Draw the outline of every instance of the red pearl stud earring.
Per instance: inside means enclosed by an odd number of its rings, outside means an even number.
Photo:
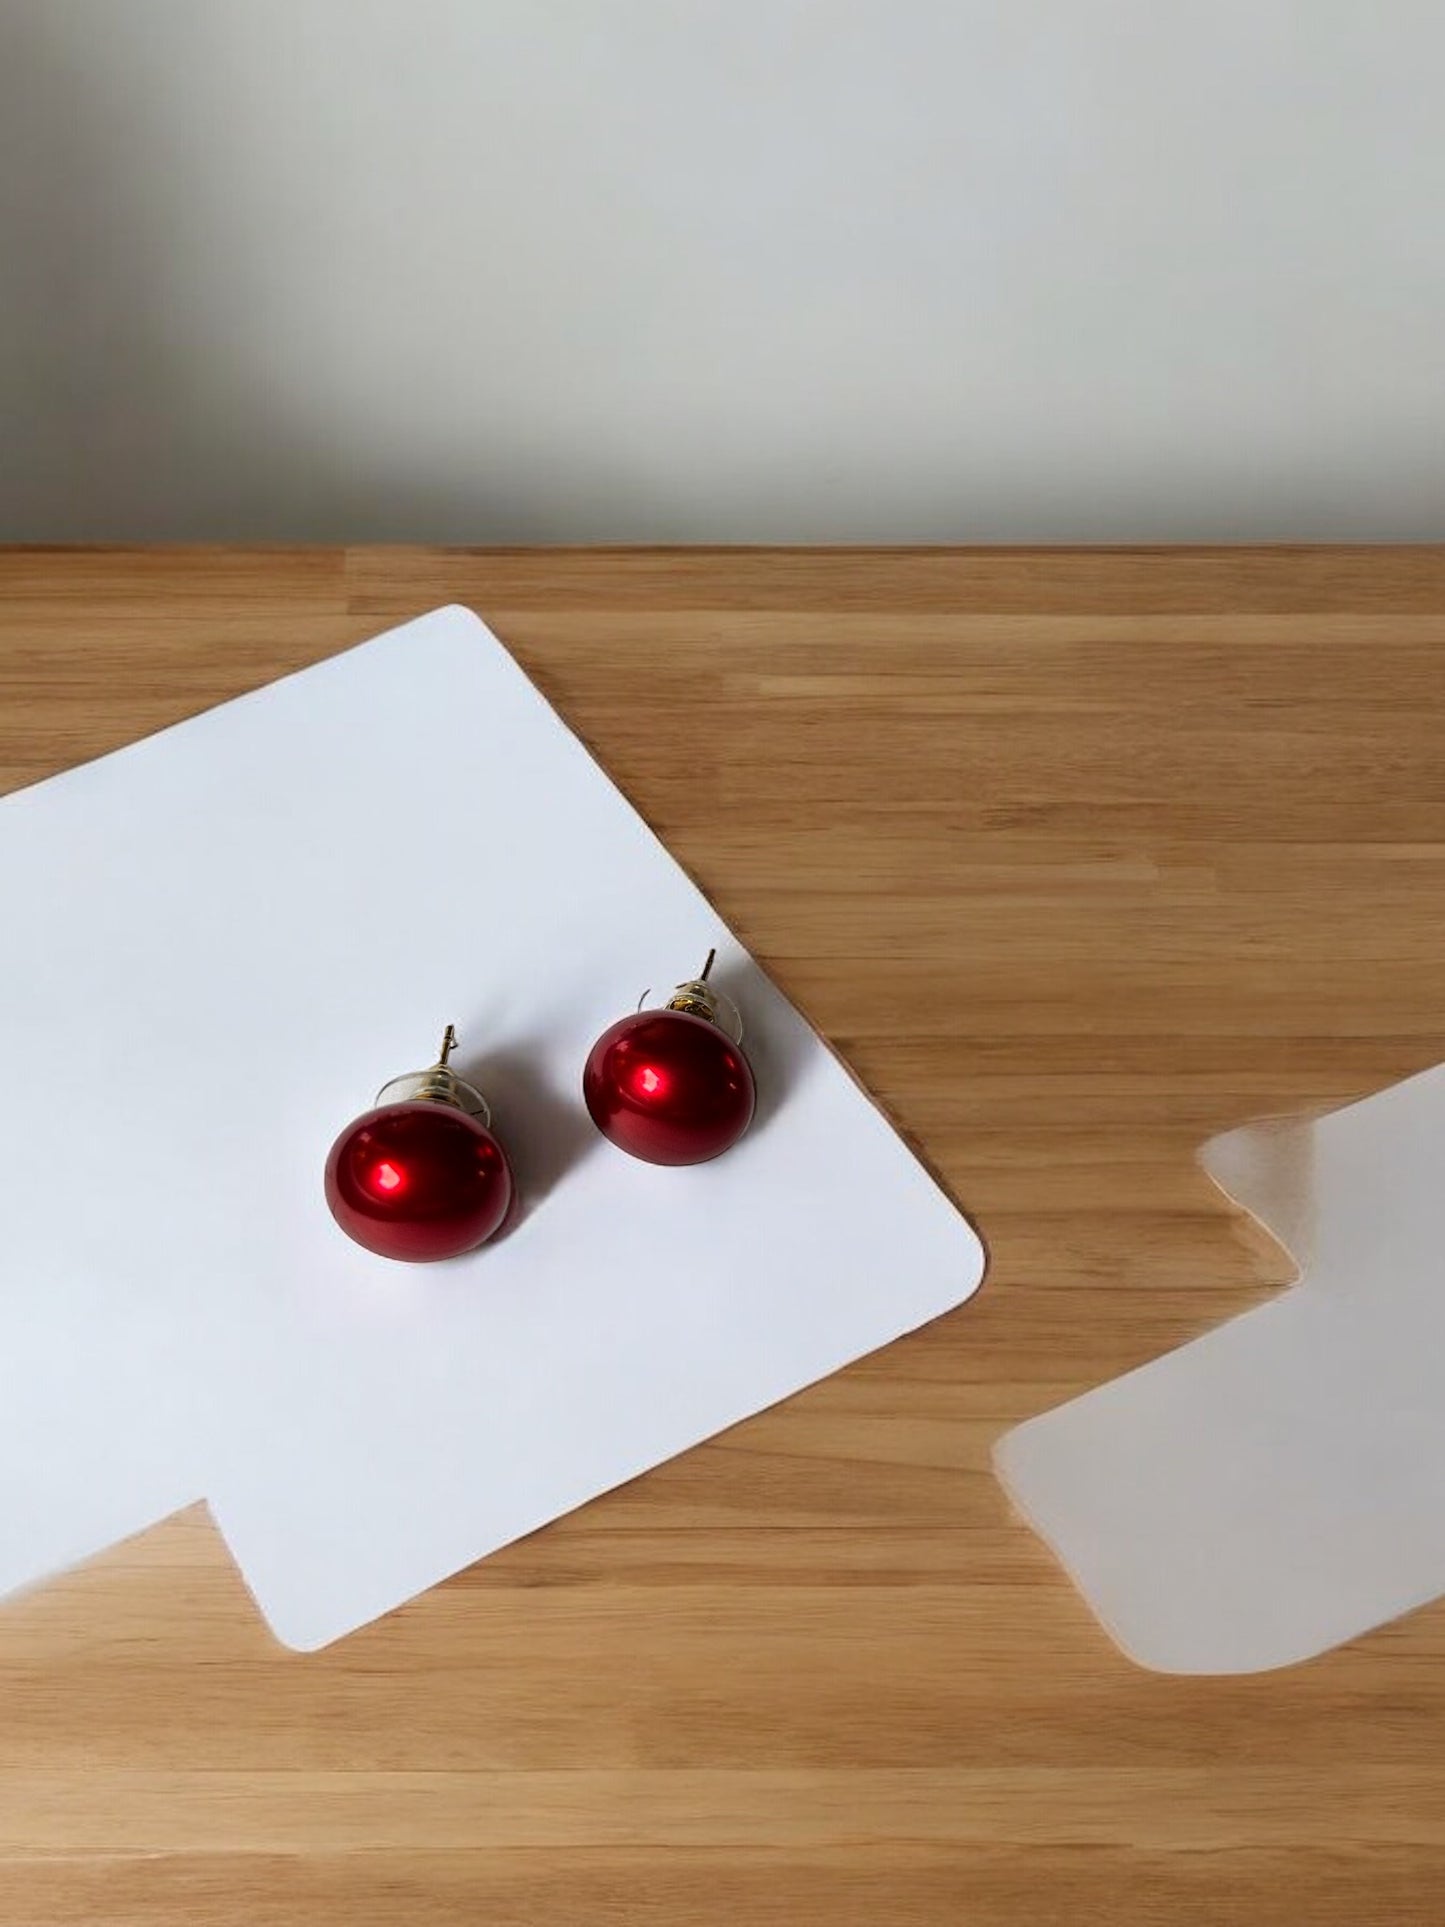
[[[449,1024],[435,1066],[391,1081],[379,1092],[376,1106],[356,1120],[339,1135],[328,1157],[325,1174],[326,1200],[338,1224],[356,1242],[380,1256],[414,1262],[441,1260],[465,1253],[492,1237],[507,1217],[515,1188],[507,1156],[489,1128],[490,1110],[479,1092],[447,1065],[457,1037]]]
[[[752,1070],[740,1047],[741,1022],[731,1002],[707,982],[716,954],[712,951],[699,978],[679,985],[664,1008],[641,1011],[614,1024],[598,1039],[587,1060],[583,1080],[584,1101],[596,1126],[612,1143],[637,1158],[660,1165],[689,1165],[710,1159],[729,1149],[745,1132],[754,1112],[755,1088]]]

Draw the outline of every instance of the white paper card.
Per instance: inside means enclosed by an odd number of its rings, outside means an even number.
[[[1297,1257],[1304,1279],[1281,1297],[1185,1347],[1018,1428],[1000,1440],[995,1461],[1008,1492],[1061,1559],[1108,1631],[1135,1661],[1161,1671],[1204,1674],[1256,1672],[1308,1658],[1445,1593],[1445,1066],[1316,1121],[1246,1127],[1213,1141],[1202,1154],[1210,1174]]]
[[[271,1626],[288,1645],[313,1649],[382,1613],[477,1558],[957,1305],[979,1284],[983,1254],[974,1233],[827,1049],[724,931],[706,902],[483,625],[454,607],[0,804],[0,1060],[10,1097],[0,1114],[0,1593],[39,1579],[204,1497]],[[387,1078],[430,1062],[445,1022],[462,1035],[456,1065],[485,1090],[517,1173],[524,1211],[499,1241],[449,1265],[398,1266],[351,1245],[328,1216],[320,1179],[329,1142]],[[596,1136],[580,1102],[580,1070],[593,1038],[639,998],[693,974],[716,942],[717,980],[742,1008],[760,1095],[755,1127],[724,1159],[682,1171],[635,1163]]]

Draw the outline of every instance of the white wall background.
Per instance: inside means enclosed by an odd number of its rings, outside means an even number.
[[[4,0],[0,7],[0,538],[201,537],[684,540],[1071,540],[1445,536],[1445,11],[1436,0]]]

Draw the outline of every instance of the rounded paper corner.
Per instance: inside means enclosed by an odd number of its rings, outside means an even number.
[[[477,610],[464,603],[454,601],[443,605],[430,612],[433,616],[461,621],[485,635],[490,636],[491,632],[486,623]]]
[[[1066,1581],[1121,1656],[1141,1670],[1164,1677],[1227,1678],[1270,1673],[1307,1662],[1341,1642],[1316,1643],[1260,1650],[1221,1663],[1217,1648],[1206,1653],[1192,1640],[1188,1627],[1168,1631],[1125,1622],[1101,1600],[1093,1587],[1080,1576],[1048,1522],[1026,1502],[1014,1480],[1011,1447],[1021,1433],[1031,1429],[1032,1421],[1026,1421],[995,1439],[990,1456],[994,1474],[1021,1523],[1043,1543]]]

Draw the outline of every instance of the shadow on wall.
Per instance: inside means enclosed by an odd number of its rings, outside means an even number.
[[[484,449],[464,485],[407,476],[407,451],[383,462],[346,444],[345,432],[296,406],[295,382],[276,394],[255,345],[264,331],[285,327],[285,291],[256,285],[257,263],[229,260],[216,216],[196,179],[191,150],[208,137],[203,127],[165,125],[113,62],[89,58],[37,9],[27,17],[0,11],[0,541],[425,539],[522,541],[556,539],[544,491],[491,486]]]
[[[718,0],[546,7],[533,0],[209,0],[0,0],[0,539],[916,542],[1421,539],[1439,535],[1445,480],[1438,321],[1445,281],[1435,210],[1444,178],[1429,62],[1363,8],[1299,31],[1299,0],[1213,10],[1198,33],[1146,0],[1007,9],[981,1],[811,0],[754,9],[745,33]]]

